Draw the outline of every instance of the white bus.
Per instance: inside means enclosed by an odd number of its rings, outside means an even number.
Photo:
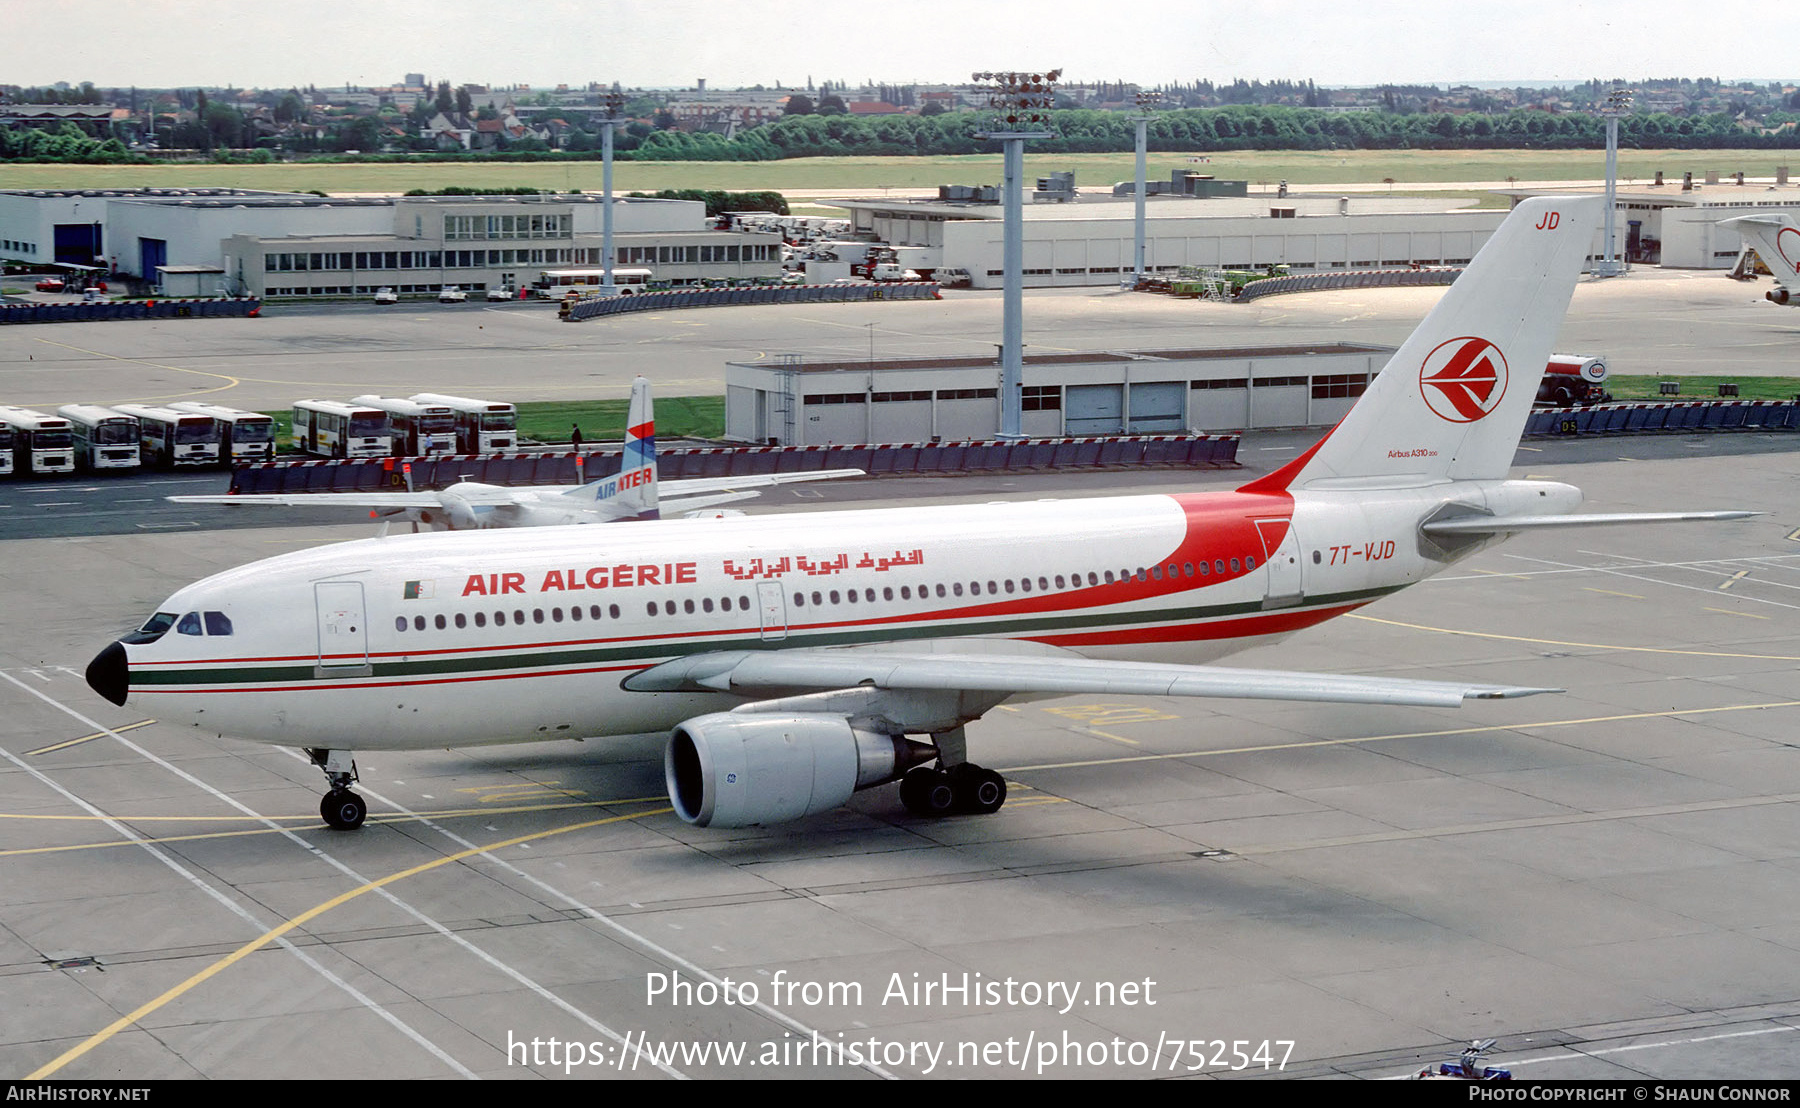
[[[87,470],[137,468],[140,464],[140,424],[136,417],[99,405],[67,405],[59,408],[57,414],[70,422],[78,468]]]
[[[515,449],[518,438],[516,430],[517,418],[515,406],[507,403],[438,394],[422,393],[408,398],[415,403],[448,407],[456,414],[456,451],[465,454],[485,454]]]
[[[0,476],[7,476],[12,474],[14,469],[13,446],[15,437],[14,429],[8,424],[0,421]]]
[[[178,411],[168,407],[130,404],[112,405],[114,411],[135,417],[140,425],[140,440],[143,464],[164,467],[217,465],[220,458],[220,442],[218,432],[211,417]]]
[[[24,408],[0,406],[0,423],[12,429],[13,471],[21,473],[66,473],[74,470],[73,432],[70,423],[65,419]]]
[[[386,412],[362,405],[324,400],[304,400],[294,403],[292,439],[296,448],[305,453],[342,458],[390,456],[391,445]]]
[[[386,413],[393,451],[396,455],[410,457],[455,453],[457,449],[457,412],[446,405],[370,395],[353,397],[350,403],[380,410]]]
[[[273,460],[275,455],[275,420],[267,414],[196,401],[181,401],[167,405],[170,409],[211,418],[219,436],[221,462],[226,465]]]
[[[541,298],[560,301],[571,296],[582,298],[600,295],[605,282],[605,268],[569,269],[546,270],[541,278],[531,284],[536,296]],[[652,277],[652,271],[646,268],[615,267],[612,272],[615,287],[620,295],[628,295],[645,290]]]

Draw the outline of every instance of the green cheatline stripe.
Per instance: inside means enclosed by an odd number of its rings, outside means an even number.
[[[524,653],[427,658],[403,661],[375,661],[369,680],[592,665],[608,663],[662,661],[689,655],[734,650],[788,649],[868,643],[867,629],[792,632],[774,645],[756,637],[634,644]],[[1017,635],[1057,630],[1187,621],[1266,614],[1259,601],[1233,604],[1121,614],[1089,614],[944,624],[912,625],[881,629],[883,641],[988,635],[997,632]],[[244,668],[133,670],[131,681],[134,686],[163,686],[308,682],[317,679],[313,664]],[[1399,585],[1353,591],[1314,598],[1302,606],[1275,610],[1268,614],[1285,614],[1372,600],[1399,590]]]

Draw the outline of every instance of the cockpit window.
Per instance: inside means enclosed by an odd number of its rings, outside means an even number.
[[[228,636],[232,634],[232,625],[230,620],[224,613],[216,611],[207,611],[203,613],[207,636]]]
[[[121,641],[131,645],[140,645],[154,642],[161,638],[175,622],[176,616],[172,613],[159,612],[155,614],[140,628],[134,633],[124,636]]]
[[[176,626],[178,634],[198,636],[202,634],[202,626],[200,617],[197,612],[189,612],[182,616]]]

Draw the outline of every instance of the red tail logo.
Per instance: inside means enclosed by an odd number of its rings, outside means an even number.
[[[1421,395],[1436,415],[1448,421],[1466,423],[1480,420],[1497,407],[1505,393],[1508,381],[1507,363],[1501,351],[1490,341],[1474,337],[1461,337],[1442,343],[1427,356],[1420,370]]]

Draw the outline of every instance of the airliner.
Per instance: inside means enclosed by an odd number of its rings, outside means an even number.
[[[1735,230],[1752,246],[1776,279],[1776,286],[1765,294],[1768,300],[1781,305],[1800,305],[1800,229],[1790,215],[1779,211],[1719,221],[1718,226]]]
[[[107,700],[213,734],[306,749],[328,779],[320,815],[334,829],[359,827],[367,807],[354,790],[357,752],[623,736],[666,738],[664,771],[675,813],[695,826],[738,827],[791,821],[843,805],[857,790],[900,780],[899,801],[918,816],[997,812],[1007,797],[1004,777],[969,760],[967,726],[1003,702],[1070,694],[1225,697],[1438,707],[1559,690],[1498,684],[1226,668],[1209,664],[1236,651],[1276,641],[1410,586],[1510,534],[1555,526],[1745,518],[1751,511],[1575,515],[1581,491],[1566,484],[1506,476],[1541,374],[1594,236],[1601,200],[1564,197],[1523,200],[1335,429],[1293,461],[1230,492],[655,521],[620,527],[398,534],[286,554],[221,573],[175,592],[136,632],[105,648],[87,668],[87,682]]]
[[[439,491],[194,495],[168,496],[170,503],[270,507],[333,506],[364,508],[386,525],[397,520],[436,530],[473,530],[649,520],[661,518],[663,512],[719,514],[716,506],[757,497],[752,488],[865,475],[860,469],[840,469],[735,477],[658,481],[650,382],[640,375],[633,382],[620,470],[613,476],[573,486],[513,487],[464,480]]]

